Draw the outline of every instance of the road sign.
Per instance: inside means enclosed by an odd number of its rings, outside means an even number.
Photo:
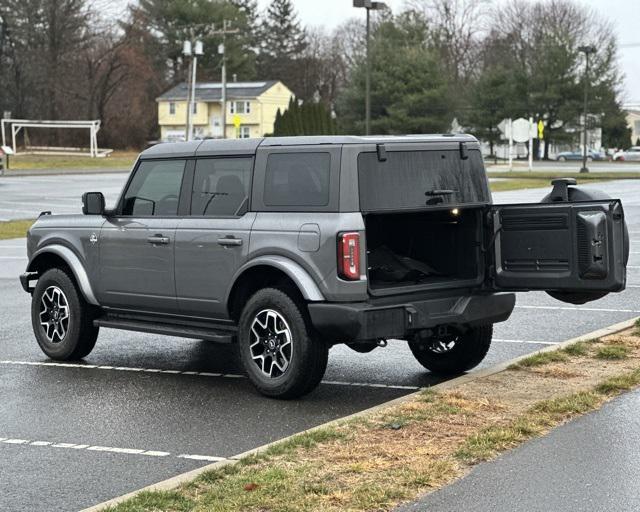
[[[530,123],[528,119],[520,118],[513,121],[512,126],[512,132],[513,140],[520,143],[524,143],[528,141],[530,137]]]
[[[497,127],[502,134],[504,139],[510,139],[511,134],[510,131],[510,119],[509,119],[504,118],[497,126]]]
[[[544,124],[542,120],[539,120],[537,124],[538,138],[542,140],[544,137]]]
[[[232,119],[233,124],[236,129],[239,129],[241,125],[241,119],[239,115],[235,114]]]

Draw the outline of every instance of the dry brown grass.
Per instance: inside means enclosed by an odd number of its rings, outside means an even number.
[[[563,350],[560,358],[544,358],[545,362],[522,366],[460,385],[440,393],[426,391],[415,395],[408,401],[353,420],[304,434],[269,449],[267,453],[246,459],[239,464],[212,471],[168,495],[165,509],[160,493],[145,493],[116,507],[117,512],[152,510],[226,511],[241,510],[261,512],[310,510],[339,511],[390,510],[400,502],[439,488],[464,475],[472,465],[488,459],[533,437],[542,435],[555,426],[596,408],[616,394],[640,384],[640,338],[630,332],[587,343],[574,350]],[[625,347],[627,355],[622,359],[600,359],[596,356],[604,347]]]

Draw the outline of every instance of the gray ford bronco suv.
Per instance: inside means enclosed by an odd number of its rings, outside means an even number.
[[[464,135],[390,137],[306,137],[200,141],[156,145],[141,154],[116,205],[108,210],[101,192],[84,193],[82,215],[41,215],[28,233],[28,266],[21,278],[23,288],[32,295],[31,317],[36,338],[45,354],[55,360],[81,359],[91,353],[101,327],[236,343],[246,373],[261,394],[283,398],[299,397],[315,388],[324,376],[330,346],[342,342],[359,352],[368,352],[392,339],[406,340],[417,360],[432,373],[455,374],[478,366],[490,347],[493,323],[507,320],[515,305],[514,291],[545,290],[563,302],[582,303],[625,289],[628,240],[621,201],[575,187],[571,180],[555,180],[552,192],[538,204],[493,205],[477,139]]]

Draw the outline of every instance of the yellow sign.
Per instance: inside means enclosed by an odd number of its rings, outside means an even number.
[[[542,120],[539,120],[537,124],[538,136],[539,139],[543,139],[544,137],[544,124]]]
[[[239,115],[235,114],[232,119],[233,124],[236,129],[239,129],[241,125],[241,119]]]

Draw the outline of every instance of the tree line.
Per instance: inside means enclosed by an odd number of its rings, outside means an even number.
[[[169,87],[186,79],[188,63],[181,54],[182,40],[201,39],[206,53],[199,61],[198,80],[220,80],[221,56],[217,50],[222,36],[217,32],[226,20],[238,32],[226,38],[227,73],[239,80],[280,79],[294,92],[298,101],[289,113],[280,112],[276,129],[282,133],[364,133],[365,33],[363,21],[352,17],[333,30],[302,25],[292,0],[272,0],[265,11],[259,11],[256,0],[140,0],[118,13],[108,0],[0,0],[0,111],[10,111],[13,117],[41,119],[103,119],[100,144],[111,147],[139,147],[158,135],[156,97]],[[627,147],[631,139],[620,104],[622,75],[616,64],[617,42],[610,23],[575,0],[510,0],[499,5],[488,0],[408,0],[402,12],[376,11],[371,32],[372,77],[372,132],[382,134],[448,132],[454,121],[493,146],[499,141],[498,123],[505,117],[532,117],[543,120],[548,141],[576,143],[585,78],[588,83],[590,114],[602,128],[605,147]],[[591,71],[586,79],[580,45],[595,44],[598,52],[591,56]]]

